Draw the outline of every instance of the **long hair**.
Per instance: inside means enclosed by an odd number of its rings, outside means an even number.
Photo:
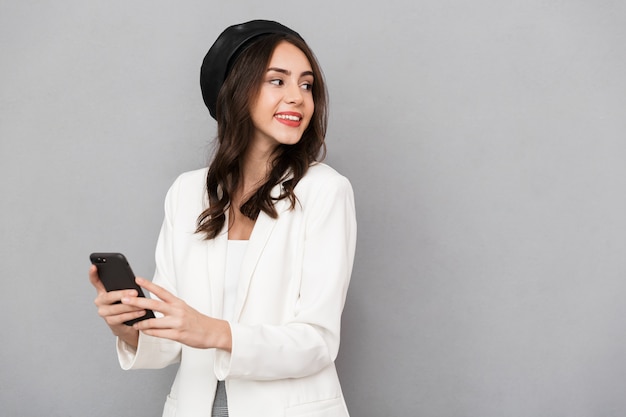
[[[222,231],[232,197],[242,181],[241,161],[256,131],[251,118],[251,107],[258,96],[270,60],[274,50],[280,42],[287,41],[300,49],[306,56],[311,66],[314,76],[312,95],[314,103],[314,112],[307,128],[298,142],[292,145],[279,144],[275,150],[271,162],[271,169],[266,181],[241,205],[240,210],[247,217],[255,221],[261,211],[273,218],[279,217],[274,205],[277,200],[288,198],[294,210],[297,199],[294,191],[295,187],[313,162],[323,160],[326,152],[325,138],[328,118],[327,91],[321,69],[312,51],[304,41],[294,36],[283,34],[269,34],[261,37],[253,42],[236,60],[218,95],[216,109],[218,146],[208,171],[206,184],[209,206],[198,216],[196,233],[204,233],[206,239],[213,239]],[[282,183],[282,191],[278,197],[272,197],[270,193],[275,186]]]

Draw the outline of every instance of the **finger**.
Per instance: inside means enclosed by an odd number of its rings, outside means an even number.
[[[108,324],[113,325],[119,324],[124,322],[135,318],[144,316],[146,313],[146,311],[142,309],[137,309],[133,307],[126,306],[119,304],[120,305],[108,306],[103,306],[98,309],[98,315],[105,320]]]
[[[99,278],[99,277],[96,266],[92,264],[89,270],[89,278],[91,283],[96,289],[98,293],[106,292],[106,290],[103,284]]]
[[[169,330],[173,332],[179,332],[180,321],[167,316],[159,318],[153,318],[140,321],[134,324],[133,327],[137,330],[143,331],[152,330]]]
[[[166,318],[161,318],[157,319],[155,318],[143,320],[133,324],[133,328],[137,329],[142,331],[152,329],[157,329],[170,328],[162,323]]]
[[[136,307],[123,304],[114,304],[110,305],[103,305],[99,306],[98,310],[98,314],[104,317],[114,316],[128,313],[141,311],[145,312],[145,309],[138,308]]]
[[[165,315],[171,310],[168,308],[168,304],[160,300],[154,299],[150,299],[143,297],[126,297],[126,296],[121,299],[121,302],[125,305],[134,307],[138,309],[146,309],[160,312]]]
[[[149,328],[151,329],[141,330],[144,334],[154,337],[176,341],[178,341],[178,333],[170,329],[161,329]],[[137,323],[135,324],[142,323],[146,320]]]
[[[137,297],[138,294],[136,290],[132,289],[127,290],[123,290],[99,293],[95,300],[95,304],[99,306],[104,305],[110,305],[121,302],[122,298],[127,297]]]
[[[105,317],[105,321],[106,321],[108,325],[118,325],[125,324],[125,322],[136,319],[142,317],[146,314],[145,310],[141,310],[139,311],[135,311],[117,315]]]
[[[172,302],[178,300],[178,298],[163,288],[155,284],[150,281],[140,277],[136,277],[136,282],[139,286],[145,289],[160,299],[166,302]]]

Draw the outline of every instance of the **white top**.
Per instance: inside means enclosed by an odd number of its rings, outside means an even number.
[[[248,244],[248,240],[228,240],[227,255],[225,274],[223,308],[223,320],[232,321],[234,313],[236,297],[241,267]]]

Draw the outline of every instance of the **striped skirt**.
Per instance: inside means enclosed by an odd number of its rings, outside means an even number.
[[[228,417],[227,397],[226,392],[225,385],[224,381],[218,381],[218,383],[215,395],[212,411],[211,417]]]

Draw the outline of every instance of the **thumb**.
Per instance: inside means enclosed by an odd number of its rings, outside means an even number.
[[[107,292],[102,282],[99,277],[96,266],[92,264],[89,270],[89,279],[91,283],[96,289],[99,294],[103,292]]]

